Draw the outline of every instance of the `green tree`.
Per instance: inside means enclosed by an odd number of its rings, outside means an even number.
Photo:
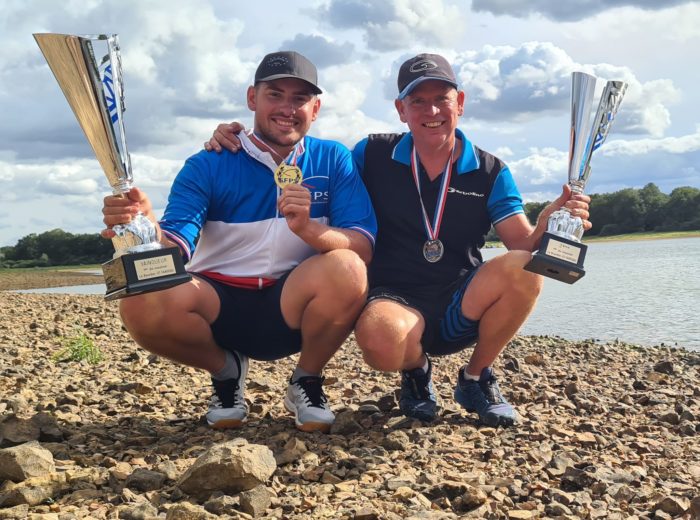
[[[692,187],[680,187],[673,190],[664,209],[665,220],[664,221],[664,229],[676,229],[683,230],[698,229],[697,225],[700,220],[700,190]]]
[[[644,230],[651,231],[658,229],[663,225],[665,216],[664,211],[665,206],[669,200],[669,196],[665,194],[653,183],[649,183],[638,191],[644,207],[645,216],[644,219]]]

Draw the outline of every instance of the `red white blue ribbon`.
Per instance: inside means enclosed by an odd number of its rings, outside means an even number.
[[[449,158],[445,168],[436,206],[432,226],[423,202],[420,184],[419,167],[419,162],[417,152],[415,146],[413,146],[411,156],[411,167],[415,184],[418,192],[422,210],[424,226],[429,240],[437,240],[440,229],[446,201],[447,189],[450,182],[454,159],[455,147],[453,147]]]

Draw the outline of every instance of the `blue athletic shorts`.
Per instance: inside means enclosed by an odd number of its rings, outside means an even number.
[[[255,360],[269,361],[283,358],[299,352],[301,348],[301,330],[288,327],[283,317],[280,304],[282,290],[289,273],[280,278],[274,285],[261,289],[247,289],[230,286],[197,273],[191,273],[210,284],[216,291],[220,299],[221,307],[219,315],[211,325],[215,341],[223,349],[239,352]]]
[[[425,327],[421,340],[424,352],[436,356],[453,354],[473,345],[477,341],[479,321],[466,318],[461,311],[461,301],[466,290],[480,266],[463,274],[445,290],[435,291],[431,294],[417,294],[411,291],[399,290],[387,287],[375,287],[369,291],[368,302],[379,299],[389,299],[416,310],[423,316]]]

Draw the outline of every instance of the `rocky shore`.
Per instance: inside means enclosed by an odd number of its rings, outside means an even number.
[[[451,398],[457,370],[468,354],[435,360],[434,379],[443,406],[439,420],[429,425],[403,418],[396,405],[397,374],[381,374],[364,366],[351,337],[326,371],[326,388],[338,419],[329,435],[298,433],[281,400],[295,359],[269,364],[252,362],[247,394],[251,410],[249,423],[237,431],[211,431],[202,419],[211,392],[206,374],[153,357],[136,346],[121,326],[116,305],[96,296],[38,295],[0,293],[0,519],[149,518],[185,519],[230,518],[304,519],[311,518],[371,520],[479,518],[645,519],[700,518],[700,353],[665,347],[645,348],[622,343],[573,342],[554,337],[516,337],[496,367],[504,394],[516,405],[521,419],[515,428],[497,429],[479,426],[474,415],[463,412]],[[92,339],[105,356],[100,363],[54,362],[51,357],[78,331]]]

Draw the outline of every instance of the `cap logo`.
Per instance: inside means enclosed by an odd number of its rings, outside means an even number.
[[[273,56],[267,61],[266,65],[270,67],[281,67],[287,65],[289,62],[288,58],[284,56]]]
[[[410,72],[420,72],[424,71],[438,68],[438,64],[433,61],[428,59],[424,59],[412,64],[410,68]]]

